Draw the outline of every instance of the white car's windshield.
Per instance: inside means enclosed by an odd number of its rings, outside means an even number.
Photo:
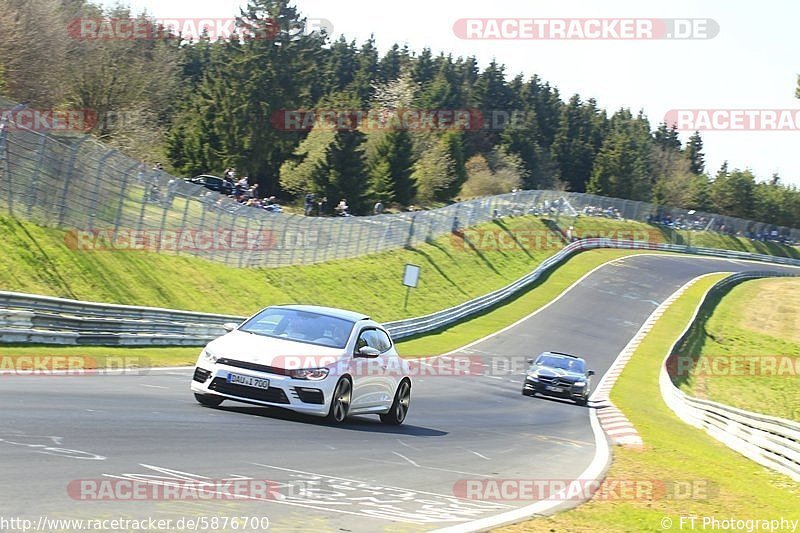
[[[559,357],[547,356],[540,356],[533,365],[538,366],[544,366],[566,370],[571,372],[582,373],[584,372],[584,364],[582,360]]]
[[[239,330],[255,334],[344,349],[355,322],[339,318],[310,312],[280,308],[267,308],[249,320],[239,328]]]

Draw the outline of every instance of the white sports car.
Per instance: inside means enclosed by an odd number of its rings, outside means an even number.
[[[333,308],[301,305],[267,307],[240,325],[226,324],[229,333],[208,343],[199,356],[190,387],[198,402],[206,406],[217,406],[227,399],[253,404],[280,407],[327,418],[330,422],[341,423],[348,415],[365,414],[378,414],[384,423],[399,425],[405,420],[409,408],[412,382],[407,362],[400,358],[386,329],[363,314]]]

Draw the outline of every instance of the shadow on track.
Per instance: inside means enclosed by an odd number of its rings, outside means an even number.
[[[223,405],[218,407],[210,408],[219,411],[225,411],[279,420],[309,424],[340,430],[363,431],[374,433],[394,434],[410,436],[431,437],[439,437],[446,436],[448,432],[430,428],[406,424],[395,426],[382,423],[376,416],[368,415],[348,417],[343,423],[336,425],[328,423],[322,418],[295,412],[277,407],[255,407],[235,405]]]

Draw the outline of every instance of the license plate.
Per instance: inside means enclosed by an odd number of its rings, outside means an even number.
[[[550,386],[546,386],[546,390],[554,392],[563,392],[564,389],[562,387]]]
[[[231,373],[228,373],[227,378],[227,383],[242,385],[262,389],[268,389],[270,383],[268,379],[259,378]]]

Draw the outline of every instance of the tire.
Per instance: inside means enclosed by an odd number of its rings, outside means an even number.
[[[576,404],[580,406],[586,406],[588,402],[588,398],[581,398],[575,400]]]
[[[224,398],[216,395],[208,395],[195,393],[194,395],[197,402],[204,406],[211,407],[216,407],[220,405],[224,400]]]
[[[407,415],[410,405],[410,394],[411,386],[409,381],[403,379],[398,387],[392,404],[388,412],[379,416],[383,423],[391,425],[401,425],[404,421]]]
[[[352,398],[352,385],[349,379],[342,377],[337,383],[333,393],[329,410],[326,420],[331,423],[336,424],[342,423],[347,416]]]
[[[529,391],[523,388],[522,393],[522,395],[527,396],[534,396],[535,393],[533,391]]]

